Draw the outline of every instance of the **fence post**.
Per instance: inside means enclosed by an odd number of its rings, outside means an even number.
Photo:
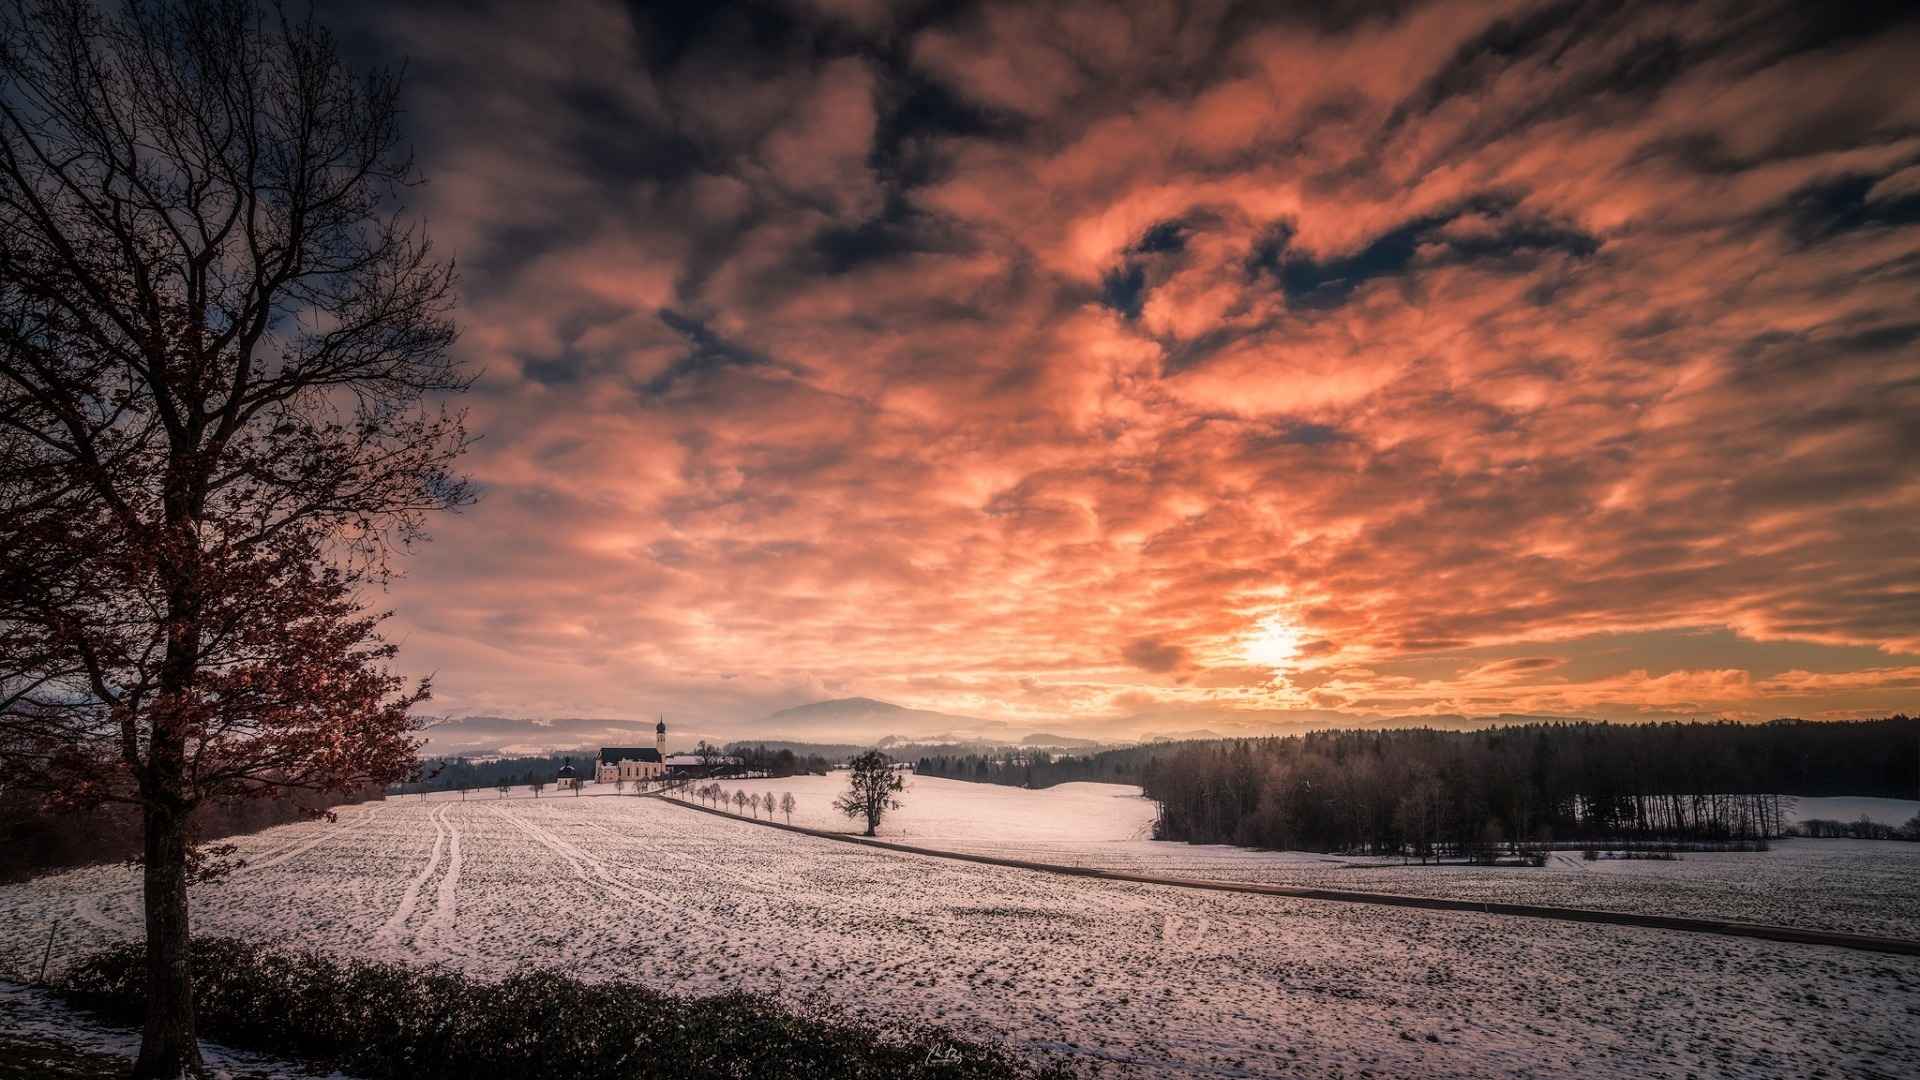
[[[50,928],[48,941],[43,954],[43,959],[36,985],[46,986],[46,975],[50,961],[51,953],[60,922],[56,919]]]

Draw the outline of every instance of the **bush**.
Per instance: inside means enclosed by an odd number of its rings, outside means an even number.
[[[492,983],[453,973],[275,950],[229,939],[197,939],[193,944],[195,995],[201,1035],[238,1047],[311,1060],[367,1080],[451,1080],[473,1076],[629,1080],[652,1077],[882,1078],[1066,1077],[1064,1067],[1034,1068],[999,1050],[924,1027],[877,1028],[825,1012],[794,1012],[752,994],[684,998],[628,983],[583,983],[551,972],[532,971]],[[143,1015],[144,953],[136,943],[95,954],[76,967],[61,989],[69,1001],[134,1023]]]

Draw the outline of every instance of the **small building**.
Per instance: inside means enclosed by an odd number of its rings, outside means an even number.
[[[718,773],[724,775],[739,767],[741,759],[737,756],[718,754],[710,754],[704,757],[697,754],[674,754],[665,760],[668,777],[704,777]]]

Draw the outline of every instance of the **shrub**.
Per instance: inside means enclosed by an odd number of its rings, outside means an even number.
[[[478,1076],[627,1080],[655,1077],[886,1078],[1066,1077],[1064,1066],[1031,1067],[998,1048],[959,1039],[932,1027],[876,1027],[821,1010],[793,1011],[749,993],[685,998],[629,983],[584,983],[555,973],[533,970],[493,983],[442,970],[334,959],[316,953],[279,951],[228,938],[193,941],[194,987],[201,1034],[238,1047],[316,1061],[367,1080],[450,1080]],[[143,1011],[144,953],[137,944],[95,953],[73,969],[62,989],[70,1002],[135,1023]]]

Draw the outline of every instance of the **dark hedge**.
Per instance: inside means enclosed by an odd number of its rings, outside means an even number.
[[[586,983],[545,971],[530,971],[493,983],[437,969],[331,959],[314,953],[282,951],[227,939],[197,939],[193,947],[195,996],[201,1036],[230,1046],[309,1060],[367,1080],[465,1080],[472,1077],[585,1080],[643,1078],[866,1078],[947,1080],[1068,1077],[1063,1065],[1032,1066],[999,1049],[926,1027],[881,1028],[831,1013],[796,1010],[757,995],[679,996],[628,983]],[[68,975],[62,990],[69,1002],[135,1023],[143,1010],[143,951],[136,943],[89,956]]]

